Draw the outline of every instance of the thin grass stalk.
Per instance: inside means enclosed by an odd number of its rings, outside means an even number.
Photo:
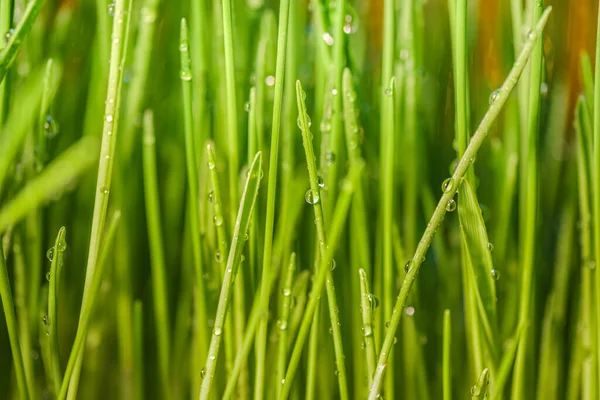
[[[51,359],[50,363],[52,370],[51,380],[54,387],[54,394],[59,394],[62,378],[62,372],[60,364],[60,359],[58,335],[58,298],[60,277],[60,273],[63,267],[64,253],[66,249],[66,231],[64,227],[59,230],[54,246],[51,250],[52,260],[50,270],[50,275],[48,295],[48,309],[47,318],[43,322],[47,327],[48,345]]]
[[[217,172],[215,156],[212,143],[207,143],[206,149],[208,164],[216,167],[209,168],[211,181],[213,190],[209,195],[209,202],[213,202],[214,214],[213,221],[216,228],[217,236],[217,248],[215,256],[216,261],[220,266],[220,271],[222,278],[226,273],[226,266],[223,260],[228,251],[227,244],[227,235],[225,229],[226,224],[224,216],[222,199],[218,174]],[[234,327],[231,312],[225,317],[224,338],[225,366],[225,371],[230,371],[233,363],[233,355],[237,349],[234,348],[233,327]]]
[[[134,355],[134,377],[133,375],[134,383],[134,399],[139,400],[144,400],[144,376],[143,369],[144,365],[143,356],[144,337],[143,332],[143,305],[141,300],[135,300],[133,307],[133,325],[134,347],[133,351]]]
[[[401,288],[380,353],[374,380],[369,393],[369,399],[373,400],[377,398],[391,348],[392,348],[395,334],[408,296],[420,267],[424,256],[432,240],[435,230],[439,227],[446,212],[446,207],[448,203],[454,196],[468,168],[472,163],[476,154],[511,93],[517,82],[549,17],[552,8],[548,7],[540,19],[536,27],[529,36],[521,54],[506,79],[497,98],[491,105],[471,139],[451,178],[444,186],[444,192],[417,247],[412,263]]]
[[[148,110],[144,113],[143,128],[143,170],[146,216],[150,254],[155,320],[155,327],[157,334],[157,342],[160,389],[164,398],[169,398],[169,381],[170,345],[171,341],[170,334],[170,325],[167,281],[161,218],[160,211],[160,200],[158,184],[156,154],[156,140],[154,128],[154,119],[152,110]]]
[[[17,319],[14,306],[6,263],[4,257],[3,245],[0,240],[0,294],[2,301],[13,361],[15,374],[20,395],[25,400],[29,399],[36,390],[27,382],[21,349],[17,324]]]
[[[209,399],[218,357],[222,331],[230,299],[232,288],[240,261],[247,231],[255,203],[259,187],[262,163],[262,153],[257,153],[252,164],[241,200],[232,241],[226,267],[219,299],[211,341],[204,371],[205,377],[203,378],[199,399],[204,400]]]
[[[76,394],[68,394],[74,389],[76,393],[77,385],[72,387],[72,377],[82,357],[85,342],[96,302],[108,260],[112,250],[113,242],[121,216],[120,211],[116,210],[112,215],[108,223],[104,241],[96,265],[96,269],[88,290],[88,298],[82,306],[82,310],[77,330],[63,378],[59,393],[58,400],[63,400],[70,396],[76,396]]]
[[[194,360],[202,360],[207,353],[206,332],[206,322],[207,318],[205,293],[203,273],[201,239],[200,228],[199,203],[198,173],[195,138],[193,130],[191,88],[192,70],[191,72],[188,38],[188,30],[186,20],[181,19],[180,43],[179,47],[181,58],[181,65],[180,76],[182,84],[182,92],[184,108],[184,123],[186,164],[189,206],[191,221],[190,226],[191,230],[192,250],[196,292],[195,299],[195,328],[194,341],[195,353]],[[192,387],[193,393],[199,392],[201,376],[197,370],[197,376],[193,377],[193,383]],[[194,366],[199,366],[197,361]]]
[[[368,384],[371,384],[375,370],[377,359],[373,331],[373,315],[372,311],[378,306],[378,299],[371,293],[366,272],[362,269],[359,269],[360,281],[361,308],[362,314],[362,321],[363,325],[361,330],[364,337],[364,347],[366,351],[367,369]]]
[[[269,285],[271,281],[271,267],[275,209],[276,187],[277,182],[280,129],[283,94],[287,39],[289,18],[290,0],[283,0],[280,4],[276,67],[272,127],[268,169],[268,185],[263,256],[260,301],[260,311],[262,316],[258,329],[256,341],[256,367],[254,400],[261,400],[264,395],[264,381],[266,354],[266,345],[268,321],[266,317],[269,309]]]
[[[286,377],[282,383],[283,387],[280,395],[280,399],[284,400],[289,397],[293,382],[311,324],[326,280],[330,271],[329,266],[340,239],[350,204],[352,194],[355,189],[357,182],[364,167],[363,163],[351,164],[348,174],[344,180],[332,218],[329,231],[329,247],[326,248],[324,256],[322,256],[321,261],[302,320],[292,352],[286,373]]]
[[[445,309],[443,317],[443,349],[442,364],[443,400],[452,400],[452,373],[451,352],[452,344],[451,317],[451,313],[449,309]]]
[[[528,124],[522,140],[520,195],[519,204],[520,220],[519,233],[523,246],[520,252],[520,261],[522,273],[519,313],[519,324],[525,326],[518,349],[513,378],[512,396],[516,400],[533,395],[525,392],[529,379],[527,373],[530,369],[528,365],[527,356],[529,344],[529,331],[531,320],[531,299],[534,291],[533,287],[536,240],[538,176],[537,168],[538,160],[537,152],[540,121],[540,109],[541,99],[540,90],[543,61],[543,44],[540,40],[536,45],[530,61]],[[537,1],[532,16],[532,27],[540,18],[543,11],[543,1]]]
[[[115,4],[115,15],[111,34],[112,40],[111,45],[108,80],[104,116],[102,138],[94,202],[94,206],[84,288],[80,318],[83,319],[83,313],[86,308],[91,287],[97,264],[101,241],[101,237],[104,230],[110,190],[111,186],[113,165],[116,152],[116,142],[118,135],[118,126],[121,98],[121,88],[123,80],[124,66],[126,60],[131,4],[130,0],[118,0]],[[69,390],[70,396],[76,396],[81,366],[83,358],[83,351],[77,355],[73,369],[72,380],[69,384]],[[66,393],[65,380],[60,391]]]
[[[320,301],[316,308],[311,324],[306,365],[306,383],[305,394],[306,400],[314,400],[316,397],[316,388],[318,375],[317,361],[319,354],[318,349],[320,334],[319,328],[321,324],[322,306],[322,302]],[[320,249],[315,238],[315,247],[316,249],[313,263],[315,270],[318,268],[320,257]]]
[[[0,82],[4,81],[8,70],[14,61],[23,41],[27,36],[37,18],[44,0],[33,0],[27,4],[27,6],[22,15],[22,17],[12,33],[9,35],[7,44],[4,48],[0,50]]]
[[[47,121],[48,116],[48,112],[53,95],[52,96],[53,68],[53,60],[49,59],[46,64],[46,68],[43,82],[41,102],[38,116],[37,133],[37,153],[35,169],[38,173],[43,169],[47,156],[47,138],[46,138],[50,121]]]
[[[227,111],[226,109],[227,122],[228,152],[229,190],[230,210],[231,216],[230,220],[232,224],[235,219],[235,212],[238,201],[238,181],[239,161],[237,115],[237,110],[235,76],[234,53],[233,30],[232,26],[233,22],[233,0],[222,0],[222,11],[224,35],[225,63],[226,95]]]
[[[285,370],[287,363],[288,339],[288,328],[290,312],[292,288],[294,272],[296,267],[296,254],[292,252],[289,262],[287,270],[285,274],[281,274],[283,282],[284,282],[282,291],[280,313],[280,317],[278,321],[279,335],[279,341],[277,361],[277,376],[275,381],[276,387],[276,396],[278,399],[281,392],[281,386],[280,382],[285,378]]]
[[[382,227],[382,265],[383,289],[382,308],[384,321],[388,321],[391,316],[394,305],[393,292],[395,284],[394,275],[392,238],[393,232],[394,208],[394,194],[395,190],[394,171],[395,135],[394,110],[395,96],[403,97],[403,86],[401,82],[396,95],[396,78],[392,77],[386,90],[387,95],[382,105],[388,118],[383,133],[382,146],[380,150],[382,159],[381,178],[381,189],[380,204]],[[394,387],[395,379],[393,359],[393,355],[391,355],[388,378],[385,385],[386,396],[394,398]],[[372,374],[368,380],[372,383]]]
[[[318,242],[319,253],[322,258],[325,254],[328,243],[325,228],[326,224],[324,220],[322,201],[320,190],[322,184],[319,180],[312,143],[312,135],[309,129],[308,115],[304,101],[305,93],[302,88],[300,81],[296,82],[296,92],[298,107],[298,113],[302,132],[302,136],[306,157],[310,183],[309,191],[306,195],[306,199],[308,203],[313,205]],[[331,272],[335,267],[335,261],[331,259],[331,263],[326,266],[328,270],[326,288],[329,311],[333,338],[339,388],[341,400],[348,399],[348,393],[344,353],[343,349],[339,317],[339,311],[336,298],[334,281]],[[320,268],[323,268],[322,259]]]
[[[0,3],[0,34],[4,34],[10,30],[12,26],[13,16],[13,6],[14,0],[2,0]],[[8,103],[9,87],[6,80],[3,80],[0,84],[0,126],[3,126],[5,121],[6,113],[8,109]],[[0,43],[0,45],[5,45],[4,43]]]

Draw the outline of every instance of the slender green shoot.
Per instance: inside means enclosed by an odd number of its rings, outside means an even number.
[[[452,338],[451,317],[451,313],[449,309],[444,310],[443,323],[443,352],[442,363],[443,385],[443,400],[452,400],[452,369],[451,358]]]
[[[285,369],[287,365],[288,339],[288,329],[290,313],[293,277],[296,266],[296,254],[292,252],[289,262],[287,270],[285,274],[281,273],[283,284],[280,312],[280,317],[278,321],[279,335],[279,342],[277,360],[277,376],[276,381],[277,393],[277,397],[279,397],[281,390],[281,385],[279,384],[285,377]]]
[[[4,256],[2,241],[0,239],[0,291],[9,339],[14,367],[17,383],[21,397],[26,400],[30,398],[34,392],[34,388],[27,382],[26,377],[21,349],[17,324],[17,319],[14,306],[6,263]]]
[[[378,305],[379,301],[375,295],[371,293],[366,272],[362,269],[359,269],[360,280],[362,320],[362,331],[364,338],[364,345],[366,352],[367,367],[368,383],[371,384],[375,370],[377,359],[373,330],[373,311]]]
[[[430,245],[435,232],[441,223],[446,211],[447,204],[453,198],[465,175],[466,171],[473,161],[490,128],[495,121],[516,84],[550,15],[552,8],[548,7],[540,19],[536,27],[529,36],[517,61],[511,70],[502,87],[498,96],[487,111],[458,164],[452,177],[445,183],[443,188],[444,192],[418,245],[396,302],[390,323],[383,342],[374,379],[369,392],[369,400],[375,400],[378,396],[390,351],[393,345],[395,334],[409,294],[426,252]]]
[[[267,328],[268,322],[267,318],[269,307],[269,285],[271,281],[271,267],[275,209],[276,187],[277,182],[280,129],[283,95],[286,52],[289,18],[290,0],[282,0],[280,4],[276,67],[272,127],[268,171],[268,184],[264,242],[260,300],[260,309],[263,316],[260,322],[256,340],[256,366],[254,400],[262,400],[264,392]]]
[[[143,130],[143,169],[146,216],[150,254],[155,320],[157,336],[158,360],[160,376],[159,377],[162,394],[166,399],[169,395],[169,374],[170,352],[170,325],[166,267],[165,263],[163,231],[160,213],[160,202],[156,161],[156,139],[154,129],[154,119],[152,111],[148,110],[144,113]]]
[[[259,151],[255,157],[250,170],[240,204],[224,276],[210,345],[205,367],[203,371],[204,378],[201,385],[200,398],[202,400],[209,399],[217,362],[223,327],[237,270],[239,266],[242,253],[248,228],[258,192],[262,171],[262,155]]]
[[[594,88],[593,117],[593,152],[591,177],[593,184],[593,217],[594,233],[593,237],[594,243],[594,252],[593,253],[596,263],[600,262],[600,9],[598,15],[597,39],[596,46]],[[600,360],[600,336],[598,327],[600,324],[600,275],[597,271],[595,274],[596,307],[596,337],[592,338],[593,346],[598,353],[596,360]],[[598,376],[600,377],[600,367],[597,367]],[[597,378],[596,382],[600,382]]]
[[[4,80],[8,70],[14,61],[23,41],[26,37],[31,29],[44,2],[44,0],[33,0],[27,4],[27,6],[23,13],[21,20],[12,33],[8,36],[8,42],[4,48],[0,52],[0,83]]]
[[[121,216],[120,211],[116,210],[113,214],[108,223],[104,241],[96,266],[97,267],[89,287],[89,293],[87,301],[83,304],[78,327],[60,389],[58,400],[65,400],[69,391],[74,390],[70,386],[71,379],[77,362],[82,357],[84,346],[91,320],[93,316],[93,312],[108,261],[111,254],[113,242]]]
[[[64,253],[66,249],[66,231],[63,226],[58,233],[54,246],[51,251],[52,259],[50,270],[50,275],[48,295],[48,311],[47,318],[43,321],[47,327],[48,342],[49,346],[51,359],[50,362],[52,370],[52,382],[56,394],[59,393],[62,380],[62,375],[60,363],[58,336],[58,299],[60,275],[64,260]]]

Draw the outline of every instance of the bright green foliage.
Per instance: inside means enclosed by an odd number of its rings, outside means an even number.
[[[51,1],[0,0],[0,259],[0,399],[338,399],[597,399],[600,392],[600,276],[596,267],[600,251],[600,54],[593,45],[595,2],[552,2],[553,12],[542,1],[406,0],[229,0],[217,1],[103,0]]]

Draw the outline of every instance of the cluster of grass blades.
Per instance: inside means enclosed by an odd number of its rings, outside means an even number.
[[[596,399],[600,394],[600,279],[596,267],[600,251],[600,20],[577,17],[594,14],[596,2],[490,1],[235,0],[162,2],[158,0],[0,0],[0,257],[0,355],[0,398],[247,399],[485,399]],[[589,57],[586,38],[574,26],[598,32],[595,62]]]

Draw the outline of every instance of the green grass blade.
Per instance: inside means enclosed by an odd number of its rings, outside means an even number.
[[[186,163],[189,206],[191,221],[191,232],[193,263],[195,275],[196,294],[195,299],[195,333],[194,344],[196,354],[194,358],[194,369],[200,368],[201,360],[207,355],[206,330],[207,314],[203,274],[201,241],[199,208],[199,183],[195,139],[193,128],[191,85],[192,74],[190,60],[188,38],[188,30],[186,20],[181,19],[180,43],[179,47],[181,58],[181,66],[180,75],[182,86],[182,92],[184,116],[185,153]],[[192,389],[194,393],[199,392],[200,388],[200,374],[196,373]]]
[[[366,351],[367,369],[368,380],[369,386],[372,382],[373,376],[377,360],[376,357],[375,345],[373,331],[373,311],[378,305],[379,300],[370,291],[369,284],[366,272],[362,269],[359,270],[360,278],[361,300],[362,319],[363,323],[362,332],[364,336],[364,346]]]
[[[592,114],[594,107],[594,77],[590,58],[588,53],[585,50],[581,55],[581,75],[584,89],[585,97],[589,112]]]
[[[434,233],[440,224],[446,212],[446,207],[448,203],[454,196],[468,168],[472,163],[491,126],[495,121],[517,82],[549,17],[551,10],[550,6],[546,10],[524,46],[520,56],[510,72],[503,85],[497,98],[491,105],[472,138],[463,156],[460,160],[453,175],[444,187],[444,192],[417,247],[411,266],[400,291],[380,353],[374,380],[369,393],[369,400],[375,400],[379,394],[380,387],[389,355],[393,344],[395,334],[407,299],[425,254],[431,243]]]
[[[60,365],[58,334],[58,298],[60,278],[60,273],[63,266],[64,258],[64,253],[66,249],[66,231],[64,227],[59,230],[52,252],[52,260],[50,270],[50,275],[48,295],[48,317],[44,322],[47,327],[48,342],[49,346],[51,359],[50,362],[52,369],[52,383],[54,386],[54,393],[58,394],[60,391],[60,387],[62,380],[62,371]]]
[[[70,382],[78,361],[82,356],[84,346],[96,301],[103,279],[105,270],[108,263],[108,258],[111,254],[114,239],[121,216],[119,211],[115,211],[108,223],[104,241],[98,259],[95,272],[89,287],[88,297],[82,306],[80,320],[74,341],[71,350],[58,397],[59,400],[64,400],[69,392],[75,389]]]
[[[26,81],[24,85],[18,92],[14,99],[14,103],[20,105],[12,110],[8,116],[7,120],[0,134],[0,193],[2,193],[9,169],[13,165],[25,139],[27,134],[36,121],[33,117],[37,112],[40,106],[42,99],[40,88],[42,87],[45,74],[43,68],[34,72]],[[51,75],[56,78],[51,81],[51,99],[55,95],[58,85],[59,66],[55,66],[56,70]]]
[[[324,256],[322,256],[320,266],[314,282],[310,297],[308,302],[306,308],[288,366],[280,397],[282,399],[287,399],[290,394],[291,388],[297,369],[303,349],[322,290],[326,279],[331,272],[329,267],[340,238],[350,203],[352,193],[355,189],[364,164],[352,164],[345,180],[332,217],[332,222],[330,225],[328,241],[329,247],[326,248]],[[307,125],[306,117],[304,117],[304,126]]]
[[[443,355],[442,359],[443,371],[443,400],[452,400],[452,365],[451,358],[452,338],[451,317],[451,313],[449,309],[444,310],[443,323]]]
[[[15,371],[16,378],[21,398],[26,400],[30,398],[35,389],[27,382],[26,378],[18,331],[17,322],[13,300],[6,263],[4,256],[4,252],[2,243],[0,243],[0,292],[6,323]]]
[[[37,17],[44,2],[44,0],[33,0],[27,4],[27,6],[22,15],[21,21],[19,22],[14,31],[9,37],[6,46],[0,52],[0,82],[4,80],[8,70],[14,61],[23,41],[27,36],[33,25]]]
[[[170,325],[168,297],[167,271],[165,263],[164,246],[160,209],[160,204],[156,160],[156,139],[154,129],[154,120],[152,111],[148,110],[144,114],[143,137],[143,169],[146,215],[150,253],[154,307],[157,341],[160,385],[162,395],[168,397],[169,390],[170,336]]]
[[[292,253],[290,257],[288,268],[285,274],[282,274],[283,285],[280,310],[280,317],[277,323],[279,330],[279,342],[277,362],[277,379],[275,380],[277,397],[279,397],[281,389],[281,385],[280,382],[285,378],[285,369],[287,365],[288,335],[288,329],[290,312],[293,277],[296,265],[296,254]]]
[[[42,94],[38,120],[37,150],[36,165],[36,171],[40,173],[47,159],[47,137],[49,129],[52,129],[52,121],[48,121],[48,113],[53,96],[53,82],[57,81],[53,78],[52,74],[57,72],[53,66],[53,60],[49,59],[47,62],[43,81]]]
[[[27,216],[30,212],[51,201],[59,199],[63,193],[71,189],[74,183],[98,161],[99,142],[97,138],[85,137],[65,151],[43,170],[40,174],[36,176],[18,193],[8,202],[0,208],[0,233],[4,232]]]
[[[489,382],[489,372],[486,367],[481,373],[477,382],[471,389],[471,394],[472,400],[476,400],[483,399],[487,397],[487,389]]]
[[[598,12],[598,20],[595,62],[594,87],[593,118],[593,149],[592,166],[590,178],[592,179],[593,201],[592,213],[593,217],[593,255],[596,263],[600,262],[600,9]],[[598,327],[600,322],[600,275],[597,271],[595,274],[595,290],[596,294],[595,305],[596,336],[592,338],[592,347],[597,351],[596,361],[600,360],[600,336]],[[600,383],[600,367],[596,366],[596,372],[599,376],[595,380]]]
[[[282,109],[286,52],[290,4],[290,0],[284,0],[280,3],[279,14],[279,25],[277,39],[277,52],[275,82],[275,90],[273,108],[272,127],[268,169],[268,184],[263,257],[260,300],[261,298],[261,313],[266,316],[269,309],[269,288],[271,272],[272,249],[275,213],[275,205],[278,165],[279,140],[280,136],[281,113]],[[267,323],[267,318],[262,318],[260,322],[256,340],[257,346],[256,353],[257,353],[254,400],[261,400],[264,395],[264,381],[266,353]]]
[[[210,394],[216,367],[224,321],[229,303],[233,284],[239,265],[248,228],[258,192],[262,171],[262,153],[257,153],[250,170],[244,191],[242,195],[231,246],[223,279],[223,283],[220,296],[207,360],[204,372],[205,376],[202,382],[200,394],[200,399],[208,399]]]
[[[144,399],[144,378],[143,369],[144,365],[143,356],[143,348],[144,344],[143,339],[143,305],[141,300],[135,300],[133,308],[133,323],[134,339],[134,363],[135,367],[134,374],[134,399],[140,400]]]

